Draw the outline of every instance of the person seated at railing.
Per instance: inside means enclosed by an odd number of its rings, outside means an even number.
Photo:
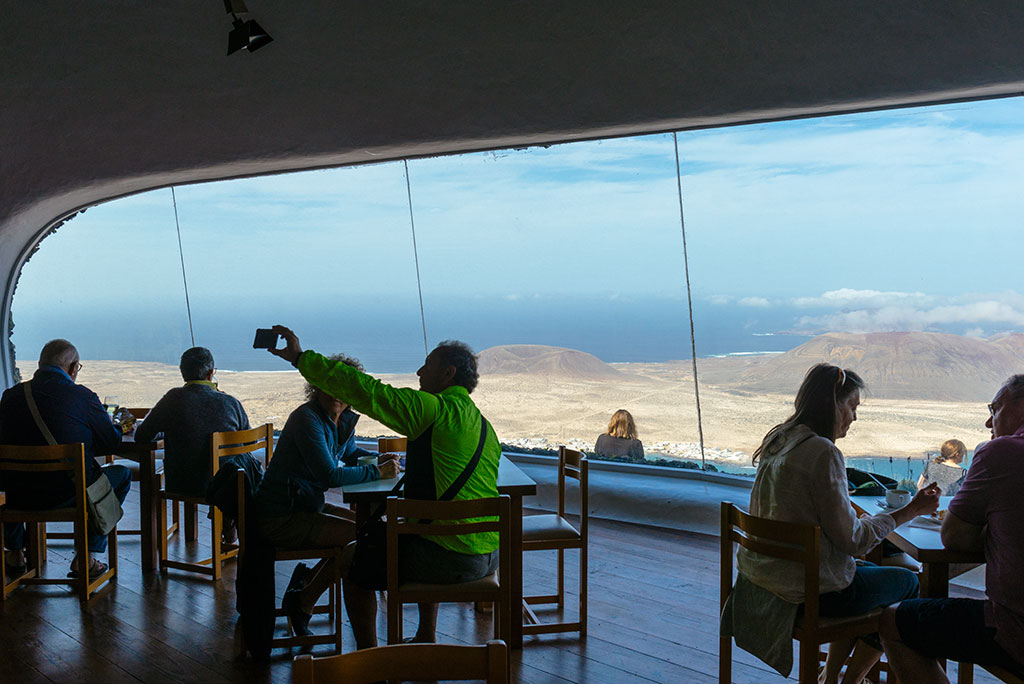
[[[808,371],[798,391],[793,415],[770,430],[752,456],[757,471],[750,499],[750,513],[758,517],[819,526],[821,531],[819,616],[825,617],[855,616],[918,595],[918,577],[906,568],[882,567],[855,560],[879,544],[897,526],[938,508],[938,489],[932,485],[921,489],[904,508],[859,519],[850,501],[844,459],[834,442],[846,436],[855,418],[863,382],[857,374],[828,364],[818,364]],[[804,601],[802,569],[796,564],[741,549],[736,562],[741,575],[755,585],[782,599],[779,624],[767,628],[788,644],[799,605]],[[880,643],[859,642],[842,681],[849,684],[859,684],[881,654]],[[843,665],[854,646],[854,641],[831,643],[822,680],[826,684],[836,684]]]
[[[163,435],[165,453],[164,457],[165,487],[167,492],[198,497],[207,496],[210,482],[210,439],[213,432],[237,431],[251,428],[241,401],[217,388],[214,357],[206,347],[193,347],[182,353],[179,369],[185,385],[171,389],[155,404],[147,416],[136,428],[134,437],[137,442],[151,442]],[[254,475],[256,485],[263,468],[250,453],[222,457],[219,465],[232,464]],[[223,536],[225,543],[233,543],[237,537],[236,520],[225,517]]]
[[[131,473],[127,468],[117,465],[99,466],[94,457],[114,453],[121,441],[121,431],[112,424],[110,417],[95,393],[75,382],[82,367],[77,349],[68,340],[56,339],[45,344],[40,353],[39,367],[31,380],[7,389],[0,399],[0,443],[9,445],[84,444],[86,486],[92,485],[100,476],[106,476],[119,501],[123,503],[131,486]],[[7,504],[10,508],[35,509],[63,508],[75,505],[73,484],[64,473],[12,473],[0,486],[7,493]],[[6,564],[12,577],[24,573],[25,524],[21,523],[5,523]],[[108,567],[92,554],[106,552],[107,536],[89,533],[88,538],[90,557],[89,577],[101,575]],[[70,576],[75,576],[80,570],[77,556],[72,560]],[[50,434],[53,443],[45,436],[40,421]],[[33,402],[38,413],[38,420],[33,414]],[[25,386],[30,386],[31,401]]]
[[[644,452],[642,443],[639,439],[634,420],[631,414],[624,409],[619,409],[611,417],[606,432],[598,437],[594,449],[596,456],[616,458],[625,458],[635,462],[644,462]]]
[[[902,682],[948,684],[948,680],[937,659],[946,658],[977,664],[999,666],[1024,677],[1024,535],[1024,509],[1019,502],[1024,486],[1024,375],[1014,375],[1005,382],[989,405],[990,416],[984,425],[991,430],[992,439],[978,448],[965,480],[950,504],[942,523],[941,538],[946,549],[983,552],[986,563],[986,599],[923,599],[904,601],[884,612],[880,631],[889,663]]]
[[[967,473],[961,466],[966,453],[966,445],[959,440],[951,439],[942,444],[938,455],[927,463],[917,483],[919,489],[923,487],[930,482],[935,482],[939,488],[941,496],[952,496],[956,494],[965,478]]]
[[[442,342],[430,353],[418,371],[420,390],[392,387],[344,363],[332,361],[312,351],[303,351],[296,334],[281,325],[272,329],[285,339],[286,347],[269,351],[293,364],[309,382],[408,438],[404,496],[413,499],[437,500],[442,499],[465,500],[498,497],[497,478],[501,449],[497,436],[469,395],[478,383],[477,358],[468,345],[455,341]],[[400,580],[436,584],[462,583],[485,577],[496,571],[498,563],[498,533],[480,532],[454,536],[406,536],[399,549],[387,549],[383,555],[370,552],[370,548],[383,549],[383,536],[371,545],[365,538],[347,547],[344,562],[351,559],[351,566],[344,570],[344,600],[357,645],[360,649],[376,646],[376,592],[386,587],[386,554],[398,552]],[[419,603],[419,626],[413,641],[434,642],[436,635],[437,604]]]
[[[324,502],[324,493],[334,487],[396,476],[399,470],[398,460],[393,456],[381,456],[356,446],[354,429],[359,417],[347,404],[308,383],[305,390],[307,401],[292,412],[281,433],[274,454],[255,498],[255,511],[259,532],[276,548],[342,548],[355,539],[355,523],[348,510]],[[297,635],[309,634],[308,624],[317,599],[332,583],[336,569],[329,566],[329,559],[323,559],[309,572],[303,564],[298,565],[281,604]],[[357,360],[341,355],[334,355],[329,359],[362,370],[362,366]],[[358,460],[372,458],[375,463],[359,465]]]

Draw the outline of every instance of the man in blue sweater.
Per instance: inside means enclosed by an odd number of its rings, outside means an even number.
[[[87,487],[104,474],[122,504],[131,486],[131,473],[126,467],[112,465],[101,468],[94,457],[114,453],[121,441],[121,432],[113,424],[96,394],[76,381],[82,367],[77,349],[68,340],[56,339],[47,343],[40,352],[39,367],[31,380],[7,389],[0,399],[0,443],[12,445],[46,445],[47,441],[30,410],[24,385],[28,384],[42,420],[58,444],[83,443],[85,452],[85,474]],[[63,473],[10,473],[0,487],[6,490],[9,507],[39,510],[74,506],[74,491],[70,479]],[[7,523],[5,527],[8,567],[12,576],[24,571],[24,523]],[[106,551],[107,536],[90,534],[87,541],[90,554],[89,576],[101,575],[108,567],[91,555]],[[70,576],[79,572],[77,556],[72,562]]]

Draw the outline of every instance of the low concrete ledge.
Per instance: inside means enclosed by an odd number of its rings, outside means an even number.
[[[731,501],[746,507],[753,478],[659,466],[594,460],[590,460],[590,515],[594,517],[712,535],[718,535],[720,526],[720,501]],[[522,468],[538,485],[537,496],[524,499],[524,505],[530,508],[553,511],[557,509],[557,457],[528,454],[506,453],[507,457]],[[568,504],[570,510],[578,510],[578,498],[572,495]]]

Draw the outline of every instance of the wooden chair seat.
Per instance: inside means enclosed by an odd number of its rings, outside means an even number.
[[[818,618],[816,630],[823,637],[832,631],[841,631],[845,632],[851,629],[864,630],[865,635],[878,631],[879,621],[883,611],[879,608],[865,614],[853,616]],[[810,634],[805,622],[804,617],[800,616],[797,621],[794,631],[794,638],[800,640],[805,638]]]
[[[338,683],[361,684],[386,680],[391,681],[482,680],[490,684],[506,684],[509,680],[508,648],[502,640],[492,640],[483,645],[473,646],[438,644],[399,644],[366,649],[345,654],[318,658],[308,655],[299,656],[293,661],[292,684]]]
[[[588,459],[580,452],[560,445],[558,472],[558,510],[556,514],[529,515],[522,518],[522,551],[557,550],[557,585],[555,594],[537,594],[525,596],[523,634],[539,634],[578,631],[582,638],[587,635],[588,513]],[[556,604],[560,610],[565,606],[565,553],[566,549],[578,549],[580,554],[579,577],[579,617],[578,621],[542,622],[531,606],[535,605]],[[567,519],[566,486],[569,479],[577,480],[580,500],[580,523],[578,528]]]
[[[412,582],[399,584],[399,591],[407,595],[421,593],[430,593],[435,595],[448,594],[469,596],[475,592],[486,592],[490,595],[499,590],[500,584],[497,572],[485,577],[467,582],[450,584],[432,584]]]
[[[547,541],[578,541],[581,533],[565,519],[556,514],[542,514],[538,515],[530,515],[523,518],[523,542],[540,543]]]
[[[507,578],[511,577],[510,536],[510,496],[504,495],[496,498],[448,501],[426,501],[389,497],[386,504],[387,524],[387,545],[389,549],[399,549],[399,535],[451,536],[480,532],[497,532],[499,539],[499,568],[496,574],[470,582],[440,585],[411,582],[399,583],[398,553],[389,553],[387,560],[387,591],[388,643],[401,644],[403,640],[403,624],[402,607],[404,603],[481,602],[494,602],[494,630],[496,639],[508,639],[511,631],[512,607],[510,603],[511,591]],[[429,525],[418,521],[433,520]]]

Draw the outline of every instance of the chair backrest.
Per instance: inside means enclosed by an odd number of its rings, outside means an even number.
[[[83,443],[40,446],[0,445],[0,482],[4,479],[1,474],[5,472],[34,473],[54,473],[63,472],[71,475],[74,485],[76,507],[85,510],[85,452]]]
[[[136,420],[143,420],[147,416],[151,409],[152,408],[125,408]]]
[[[472,646],[439,644],[400,644],[371,648],[338,655],[317,658],[310,655],[297,656],[293,661],[292,680],[293,684],[313,684],[317,682],[343,682],[347,684],[363,684],[383,680],[483,680],[491,684],[507,684],[508,649],[504,641],[493,640],[484,644]]]
[[[589,463],[587,457],[581,452],[561,445],[558,452],[559,456],[558,483],[558,512],[561,517],[566,517],[566,478],[575,479],[579,484],[581,527],[586,527],[588,516],[588,473]]]
[[[433,501],[388,497],[386,505],[388,548],[398,548],[398,535],[407,534],[438,536],[450,536],[484,532],[497,532],[499,536],[499,567],[507,568],[510,561],[510,498],[507,494],[494,498],[448,501]],[[388,554],[388,585],[398,587],[398,571],[397,554]]]
[[[407,437],[396,437],[392,438],[382,437],[378,439],[378,452],[382,454],[387,453],[407,452]]]
[[[273,423],[267,423],[258,427],[246,430],[217,432],[211,433],[211,476],[216,474],[219,467],[219,461],[220,457],[253,452],[259,449],[264,449],[264,467],[268,466],[273,454]]]
[[[733,559],[733,543],[759,554],[795,562],[802,565],[804,570],[804,616],[809,624],[816,624],[818,619],[820,536],[820,527],[811,525],[773,520],[754,516],[744,512],[729,502],[721,502],[721,609],[732,589]]]

